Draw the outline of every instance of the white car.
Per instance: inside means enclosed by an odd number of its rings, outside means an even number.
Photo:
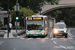
[[[65,36],[66,39],[67,37],[67,28],[65,23],[63,22],[59,22],[55,24],[52,32],[53,32],[53,37],[60,36]]]

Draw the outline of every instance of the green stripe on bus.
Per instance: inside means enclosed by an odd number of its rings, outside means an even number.
[[[45,36],[45,34],[26,34],[26,36]]]

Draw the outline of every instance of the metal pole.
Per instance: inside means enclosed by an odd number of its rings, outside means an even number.
[[[29,9],[30,7],[30,0],[29,1]]]
[[[8,1],[8,32],[7,37],[9,37],[9,0]]]
[[[41,8],[41,2],[40,4],[40,10]],[[40,16],[41,14],[41,9],[40,11]]]
[[[18,0],[16,0],[16,13],[18,10],[18,6],[17,3],[18,5]],[[16,21],[16,33],[17,31],[17,19]]]
[[[18,3],[18,0],[16,0],[16,3]]]
[[[17,19],[16,21],[16,33],[17,31]]]
[[[25,28],[25,18],[24,20],[24,30]]]

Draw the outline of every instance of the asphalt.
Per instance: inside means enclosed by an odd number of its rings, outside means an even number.
[[[75,30],[71,30],[72,35],[75,36]]]
[[[48,36],[47,36],[44,38],[10,38],[12,39],[8,38],[3,38],[5,39],[1,38],[0,39],[0,50],[75,50],[75,38],[74,33],[75,33],[74,29],[70,28],[68,30],[68,38],[52,38],[50,37],[51,33],[51,31],[49,31]]]

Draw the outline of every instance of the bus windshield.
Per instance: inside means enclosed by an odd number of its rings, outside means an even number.
[[[44,24],[43,20],[29,20],[31,21],[27,21],[27,30],[43,30],[44,29],[44,25],[43,22]]]

